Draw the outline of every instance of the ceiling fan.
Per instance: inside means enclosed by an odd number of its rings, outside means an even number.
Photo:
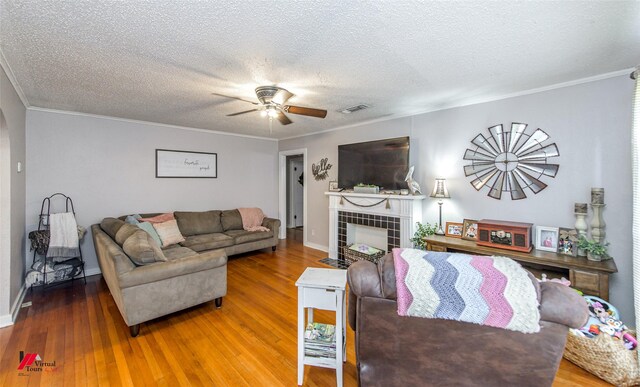
[[[254,102],[239,98],[216,93],[211,93],[214,95],[230,98],[253,104],[256,108],[226,115],[233,116],[259,111],[264,116],[269,116],[270,119],[277,118],[283,126],[293,123],[285,114],[286,113],[322,118],[326,118],[327,110],[288,105],[284,105],[294,94],[283,88],[275,86],[259,86],[255,90],[259,102]]]

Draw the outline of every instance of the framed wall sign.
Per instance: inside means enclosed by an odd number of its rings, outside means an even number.
[[[156,178],[217,178],[217,153],[196,152],[160,149],[156,149]]]

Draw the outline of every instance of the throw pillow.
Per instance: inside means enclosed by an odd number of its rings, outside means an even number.
[[[162,245],[162,242],[152,223],[146,222],[139,222],[136,226],[145,231],[155,240],[158,245]]]
[[[161,223],[172,220],[176,219],[175,218],[173,213],[165,213],[160,215],[159,215],[149,218],[143,218],[137,219],[141,222],[160,223]]]
[[[115,240],[116,234],[125,222],[119,219],[109,217],[102,219],[100,226],[104,232],[108,234],[111,238]]]
[[[136,265],[143,265],[153,263],[159,261],[167,261],[167,259],[160,247],[148,233],[138,228],[123,244],[123,249],[125,252]]]
[[[139,228],[131,224],[125,223],[120,228],[116,234],[115,241],[122,247],[125,241],[135,232],[139,229]]]
[[[165,247],[182,242],[185,240],[180,231],[177,224],[176,219],[164,222],[152,224],[158,234],[162,242],[162,247]]]
[[[141,217],[138,215],[129,215],[125,218],[125,222],[134,225],[138,225],[136,224],[141,223],[137,220]]]

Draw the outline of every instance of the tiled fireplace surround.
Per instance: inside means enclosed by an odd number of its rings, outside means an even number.
[[[416,222],[422,222],[422,202],[425,196],[373,194],[367,194],[336,192],[325,192],[329,199],[329,258],[343,260],[342,248],[348,241],[347,231],[350,224],[387,229],[387,252],[396,247],[411,247],[410,239],[414,234]]]

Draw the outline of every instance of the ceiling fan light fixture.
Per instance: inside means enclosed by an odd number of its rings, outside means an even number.
[[[274,118],[278,116],[278,111],[274,108],[272,107],[267,109],[269,117]]]

